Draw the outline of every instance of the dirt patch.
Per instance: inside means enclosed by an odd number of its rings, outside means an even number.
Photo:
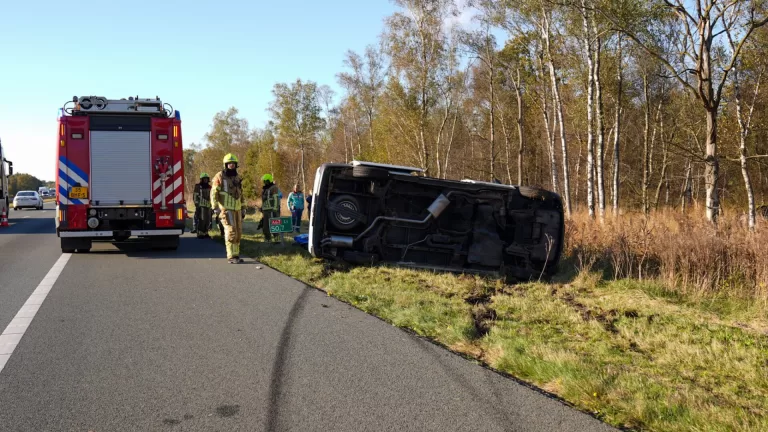
[[[465,297],[463,301],[472,306],[470,310],[475,331],[474,339],[480,339],[489,333],[497,316],[495,309],[491,305],[491,294],[477,287]]]

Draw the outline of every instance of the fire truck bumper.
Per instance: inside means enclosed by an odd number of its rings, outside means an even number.
[[[178,236],[182,235],[183,231],[182,229],[155,229],[151,230],[141,230],[119,231],[59,231],[59,237],[64,238],[108,238],[121,237],[128,233],[133,237],[162,236]]]

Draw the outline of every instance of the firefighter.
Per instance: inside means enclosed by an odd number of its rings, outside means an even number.
[[[192,233],[197,233],[197,238],[210,238],[209,233],[211,225],[211,210],[210,192],[211,188],[210,183],[210,176],[206,173],[200,174],[200,182],[194,186],[193,200],[196,207],[193,222],[193,228]]]
[[[277,218],[280,214],[280,192],[271,174],[264,174],[262,177],[263,186],[262,197],[262,221],[261,225],[264,236],[267,242],[271,241],[270,225],[269,222],[270,218]]]
[[[212,182],[211,201],[215,206],[221,210],[220,221],[224,225],[225,235],[225,241],[228,262],[232,264],[244,262],[240,257],[240,241],[242,233],[242,220],[245,210],[242,183],[242,178],[237,174],[238,161],[237,157],[230,153],[223,158],[224,169],[216,174]]]

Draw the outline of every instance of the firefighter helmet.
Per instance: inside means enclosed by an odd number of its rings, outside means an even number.
[[[208,174],[204,172],[202,174],[201,172],[200,179],[206,178],[210,178]]]
[[[262,181],[264,182],[268,181],[270,182],[274,182],[273,180],[273,176],[270,174],[264,174],[262,177]]]
[[[224,165],[228,164],[229,163],[234,163],[238,164],[238,158],[234,154],[230,153],[226,155],[225,156],[223,160]]]

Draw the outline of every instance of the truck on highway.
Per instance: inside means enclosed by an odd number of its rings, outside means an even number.
[[[10,205],[12,198],[9,191],[9,176],[13,175],[13,163],[5,158],[4,148],[0,139],[0,211],[4,212],[7,217],[10,207]]]
[[[63,252],[88,252],[94,241],[126,241],[130,239],[150,242],[154,248],[177,249],[187,216],[184,194],[183,151],[180,113],[157,97],[153,99],[127,98],[117,100],[98,96],[76,97],[61,108],[58,123],[56,190],[56,228]]]

